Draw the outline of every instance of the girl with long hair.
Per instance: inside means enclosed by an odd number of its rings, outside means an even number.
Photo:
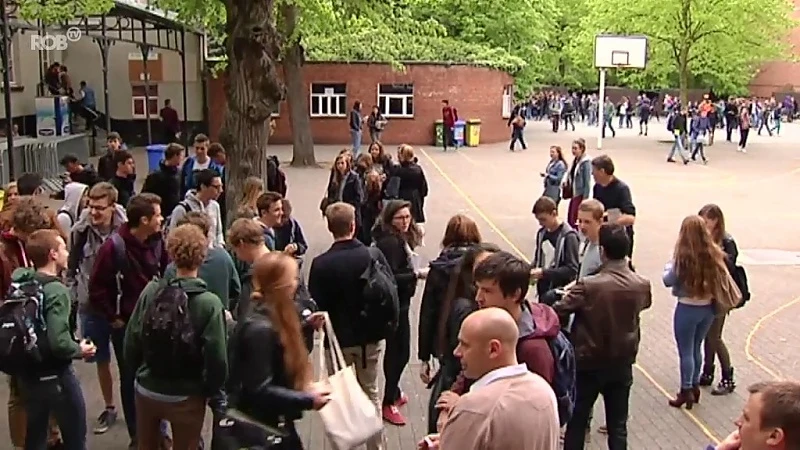
[[[436,357],[440,364],[439,370],[432,378],[427,360],[420,353],[420,360],[424,362],[421,375],[422,381],[428,383],[431,387],[428,409],[428,433],[437,433],[437,421],[441,411],[435,407],[441,393],[451,388],[462,369],[459,359],[453,353],[458,343],[458,334],[462,323],[468,315],[479,308],[475,300],[475,287],[473,277],[474,265],[490,254],[500,251],[499,247],[490,243],[474,243],[467,248],[461,256],[456,260],[441,296],[433,307],[436,311],[431,324],[432,329],[423,336],[422,317],[420,317],[419,349],[424,349],[423,345],[430,345],[430,355]],[[429,280],[426,284],[426,295],[428,287]]]
[[[578,210],[582,201],[586,199],[590,198],[592,185],[591,164],[591,159],[587,153],[585,140],[581,138],[572,142],[572,153],[574,157],[572,164],[562,187],[563,198],[570,198],[567,220],[568,224],[573,228],[577,228],[577,220]]]
[[[363,224],[359,231],[358,238],[363,244],[369,246],[372,242],[372,229],[378,218],[382,209],[383,198],[382,181],[381,174],[377,171],[372,169],[365,175],[365,200],[361,207],[361,216]]]
[[[351,158],[346,151],[337,156],[331,169],[331,173],[328,185],[326,191],[326,195],[321,208],[323,215],[328,205],[341,201],[352,205],[356,210],[356,223],[357,227],[361,224],[360,209],[364,196],[364,187],[356,172],[352,170]]]
[[[238,218],[254,218],[258,216],[258,211],[256,203],[258,198],[264,191],[264,184],[260,177],[251,176],[245,180],[242,191],[242,197],[237,208],[237,214],[234,220]]]
[[[547,165],[545,171],[539,174],[543,178],[544,190],[542,196],[548,197],[554,200],[557,206],[560,202],[561,198],[561,185],[567,170],[568,165],[563,156],[562,150],[560,146],[550,146],[550,160]]]
[[[680,391],[675,398],[669,401],[669,405],[678,408],[684,405],[689,409],[700,399],[699,381],[702,363],[701,347],[715,317],[715,308],[713,298],[717,288],[725,283],[728,276],[724,252],[712,238],[703,219],[696,214],[685,218],[682,223],[672,259],[664,268],[663,281],[665,286],[671,288],[672,293],[677,299],[673,322],[674,333],[680,362]]]
[[[398,198],[406,201],[410,203],[410,209],[416,223],[420,224],[425,222],[424,207],[424,201],[428,194],[428,186],[424,171],[417,161],[413,147],[404,143],[398,149],[397,154],[399,165],[393,169],[392,176],[399,178],[398,193]]]
[[[735,391],[734,372],[729,352],[723,338],[723,330],[727,314],[716,314],[704,342],[704,368],[699,382],[700,386],[709,386],[713,384],[715,368],[714,363],[715,357],[719,359],[721,370],[721,381],[711,393],[713,395],[726,395]],[[715,204],[707,204],[701,208],[698,214],[703,218],[707,229],[713,241],[722,248],[725,255],[725,263],[729,274],[733,277],[738,256],[738,248],[732,236],[726,232],[725,219],[720,207]]]
[[[229,392],[233,407],[269,426],[283,430],[288,435],[269,449],[301,450],[303,446],[293,421],[300,419],[304,411],[321,409],[329,400],[329,391],[320,384],[312,383],[312,372],[294,301],[295,294],[298,284],[298,266],[293,258],[283,253],[271,252],[256,260],[253,267],[253,293],[251,298],[252,308],[249,314],[238,322],[230,346],[230,383]]]
[[[411,300],[415,293],[418,280],[424,278],[427,274],[426,270],[414,268],[413,251],[421,243],[422,233],[417,225],[411,212],[411,205],[408,201],[392,200],[385,205],[373,230],[374,243],[383,253],[395,278],[399,300],[399,316],[397,328],[386,340],[386,347],[383,367],[385,378],[385,386],[382,412],[384,420],[395,425],[404,425],[406,421],[398,408],[408,402],[401,392],[399,384],[403,372],[410,358],[410,331],[409,312]]]

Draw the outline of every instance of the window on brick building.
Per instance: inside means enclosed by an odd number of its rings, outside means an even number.
[[[347,114],[347,107],[346,84],[342,83],[328,84],[312,83],[310,95],[310,117],[345,117]]]
[[[383,115],[387,117],[404,117],[409,118],[414,117],[414,91],[413,84],[380,84],[378,87],[378,104]]]
[[[147,119],[147,115],[145,109],[145,103],[149,100],[149,117],[157,119],[159,115],[159,108],[158,85],[151,85],[147,86],[141,85],[132,85],[132,119]],[[144,94],[149,94],[149,99]]]
[[[503,90],[502,103],[502,118],[510,118],[514,105],[514,85],[506,85]]]

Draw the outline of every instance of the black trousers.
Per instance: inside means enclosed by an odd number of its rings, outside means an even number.
[[[385,379],[385,384],[383,404],[385,406],[392,405],[400,399],[401,391],[399,385],[402,374],[410,359],[410,332],[409,311],[408,306],[403,307],[401,306],[397,328],[393,334],[386,339],[386,348],[384,358],[383,367]],[[411,300],[401,299],[400,304],[408,304]]]
[[[576,384],[577,396],[573,415],[567,426],[564,439],[564,450],[584,450],[586,431],[589,424],[593,407],[599,395],[602,394],[605,407],[606,424],[608,431],[608,450],[627,450],[627,422],[628,418],[630,393],[633,381],[632,364],[612,366],[606,369],[585,371],[578,370],[576,374]]]

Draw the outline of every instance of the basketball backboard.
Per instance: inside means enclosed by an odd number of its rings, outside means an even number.
[[[647,36],[635,35],[628,36],[620,35],[608,35],[602,34],[595,37],[595,67],[602,69],[607,68],[625,67],[642,69],[646,67],[648,48]]]

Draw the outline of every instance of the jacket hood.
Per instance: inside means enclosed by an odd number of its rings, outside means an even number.
[[[36,271],[32,268],[21,267],[14,270],[11,276],[11,280],[15,283],[19,283],[28,282],[33,280],[36,273]]]
[[[206,208],[204,204],[196,197],[197,192],[195,189],[191,189],[186,193],[185,200],[192,210],[197,210],[204,211]]]
[[[125,208],[118,204],[114,204],[114,212],[112,216],[112,230],[117,230],[119,227],[127,222],[127,217]],[[84,209],[81,213],[73,228],[75,230],[82,233],[88,228],[94,228],[91,223],[91,219],[89,216],[90,211],[88,209]]]
[[[58,211],[67,211],[74,219],[80,216],[81,200],[85,192],[88,188],[88,186],[82,183],[74,182],[70,182],[64,186],[65,198],[64,203]]]
[[[449,271],[455,268],[461,263],[461,259],[470,247],[466,245],[462,245],[458,245],[450,246],[443,248],[438,257],[430,262],[431,269],[440,269],[445,271]]]
[[[537,303],[529,303],[527,308],[523,308],[522,315],[518,324],[520,339],[525,338],[551,338],[557,336],[560,329],[560,322],[558,317],[554,310],[549,306]]]
[[[199,278],[194,277],[192,278],[181,277],[177,277],[168,281],[168,285],[173,286],[178,286],[184,290],[188,294],[197,294],[209,291],[207,285],[205,281]]]

